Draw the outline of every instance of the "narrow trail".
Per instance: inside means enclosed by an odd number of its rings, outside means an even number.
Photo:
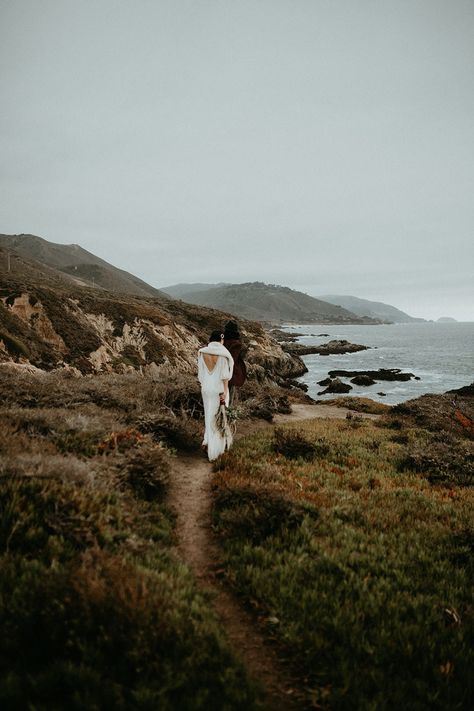
[[[173,472],[169,501],[177,516],[178,553],[192,569],[200,586],[211,592],[215,611],[225,631],[231,647],[247,668],[249,675],[263,687],[266,707],[272,711],[290,711],[307,708],[297,680],[292,678],[276,644],[269,641],[259,629],[255,617],[242,606],[238,600],[220,580],[217,574],[222,558],[222,553],[214,537],[211,526],[212,484],[212,466],[203,453],[201,456],[179,456]],[[345,418],[348,410],[336,407],[300,404],[293,406],[293,412],[288,415],[276,415],[273,422],[243,423],[238,436],[244,436],[252,431],[271,428],[275,424],[301,421],[318,417]],[[378,416],[364,415],[372,420]]]

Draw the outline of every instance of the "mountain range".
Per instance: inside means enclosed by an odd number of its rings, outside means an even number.
[[[328,302],[342,307],[351,311],[351,312],[360,316],[366,316],[386,322],[393,323],[423,322],[425,319],[413,317],[393,306],[382,302],[373,301],[349,295],[323,295],[318,297]]]
[[[417,320],[392,306],[355,297],[333,295],[317,298],[284,286],[254,282],[239,284],[220,283],[216,284],[197,283],[187,284],[177,284],[159,289],[152,286],[127,271],[118,268],[76,244],[67,245],[54,243],[32,234],[9,235],[0,234],[0,245],[5,251],[42,265],[43,273],[50,269],[49,278],[61,278],[70,284],[80,288],[90,287],[112,293],[164,299],[178,299],[186,303],[209,307],[232,314],[238,319],[245,319],[274,324],[288,323],[351,324],[371,324],[385,322],[408,322]]]
[[[185,285],[176,285],[161,289],[166,293],[187,302],[228,311],[244,318],[270,323],[316,323],[323,324],[338,323],[359,324],[377,322],[370,318],[358,316],[343,308],[315,298],[287,287],[259,282],[250,282],[239,284],[227,284],[209,285],[201,284]]]
[[[203,283],[183,284],[162,287],[161,290],[171,296],[187,302],[221,308],[256,320],[286,323],[290,322],[309,323],[365,323],[369,324],[380,323],[402,323],[424,320],[414,318],[390,305],[349,296],[322,296],[317,298],[285,287],[254,282],[241,284],[207,284]]]

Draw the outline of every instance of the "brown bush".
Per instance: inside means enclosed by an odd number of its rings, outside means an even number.
[[[254,380],[247,380],[243,387],[238,389],[239,407],[242,417],[252,417],[271,421],[274,414],[278,413],[287,414],[291,413],[291,407],[288,395],[288,391],[281,387],[277,386],[263,386]]]

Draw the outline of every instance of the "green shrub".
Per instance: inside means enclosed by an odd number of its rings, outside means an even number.
[[[7,477],[0,480],[0,551],[0,704],[2,708],[72,709],[201,709],[254,708],[254,694],[241,667],[232,659],[205,598],[197,591],[191,574],[167,550],[173,541],[171,522],[165,508],[139,501],[115,485],[113,478],[87,485],[58,481]],[[163,483],[151,478],[151,460],[139,459],[135,451],[131,472],[143,474],[143,465],[150,465],[149,478],[133,486],[146,494]]]
[[[34,561],[11,558],[2,560],[0,580],[0,619],[3,633],[0,640],[0,666],[4,671],[0,677],[0,699],[3,708],[74,709],[165,709],[252,708],[252,695],[245,683],[242,671],[234,665],[217,634],[215,623],[206,611],[204,600],[194,591],[191,580],[170,568],[157,571],[139,569],[122,558],[91,550],[75,563],[62,568],[46,567]]]
[[[237,389],[239,405],[242,411],[242,416],[267,420],[272,421],[274,414],[278,413],[287,414],[291,413],[291,407],[287,392],[284,388],[278,387],[274,385],[268,385],[264,386],[252,379],[248,379],[241,388]]]
[[[143,498],[148,501],[154,500],[163,499],[170,477],[170,471],[169,456],[166,452],[163,447],[155,445],[155,447],[141,448],[132,456],[127,465],[126,474],[126,481],[136,495]]]
[[[137,429],[139,418],[166,411],[165,421],[177,420],[176,438],[186,436],[184,404],[190,383],[182,378],[175,393],[170,382],[156,383],[138,374],[75,378],[66,372],[32,374],[0,371],[0,551],[0,708],[5,709],[74,709],[78,711],[206,709],[256,709],[256,694],[239,663],[233,659],[211,610],[209,599],[197,590],[193,576],[171,550],[175,543],[174,518],[163,502],[169,479],[170,450],[153,436]],[[177,415],[170,414],[169,403],[176,405]]]
[[[202,438],[202,425],[194,420],[170,414],[162,413],[153,414],[149,413],[140,416],[133,421],[141,432],[151,434],[156,440],[166,443],[167,445],[180,451],[186,451],[190,452],[199,450]]]
[[[403,471],[415,471],[425,474],[431,483],[455,484],[469,486],[474,485],[474,448],[470,443],[439,441],[435,440],[425,442],[408,443],[404,453],[398,461],[398,470]]]
[[[390,412],[391,406],[384,403],[378,402],[369,398],[350,395],[326,400],[319,400],[318,405],[341,407],[347,408],[352,411],[381,415]]]
[[[289,459],[296,459],[300,458],[308,460],[327,455],[329,451],[329,447],[326,441],[322,438],[317,441],[309,440],[303,433],[298,430],[294,429],[275,428],[273,439],[273,450]]]
[[[0,548],[27,558],[37,559],[49,566],[55,559],[61,561],[69,560],[91,546],[114,546],[116,540],[122,540],[118,525],[121,517],[121,509],[114,491],[52,479],[46,480],[34,477],[11,478],[6,476],[0,480],[0,508],[2,512],[0,534]]]
[[[275,495],[263,495],[263,491],[248,490],[229,490],[221,489],[216,497],[215,502],[215,508],[219,513],[217,520],[221,528],[225,529],[226,535],[231,539],[235,538],[241,541],[251,541],[256,544],[270,537],[291,530],[299,526],[306,516],[316,518],[318,514],[314,508],[306,506],[296,506],[290,501]]]

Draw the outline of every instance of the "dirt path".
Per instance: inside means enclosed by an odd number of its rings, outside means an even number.
[[[225,630],[231,646],[244,663],[251,677],[259,682],[264,689],[266,705],[270,711],[281,711],[307,708],[300,690],[301,680],[296,680],[289,675],[288,668],[276,645],[267,640],[258,628],[255,617],[244,609],[228,589],[220,582],[216,572],[219,568],[222,555],[212,533],[210,515],[212,498],[211,494],[212,466],[204,455],[200,456],[179,456],[170,487],[170,502],[177,515],[178,550],[183,559],[190,565],[200,585],[213,593],[215,610]],[[345,418],[348,411],[342,408],[299,404],[293,406],[292,415],[276,415],[273,423],[295,422],[316,417]],[[239,435],[243,436],[256,429],[272,427],[270,423],[260,422],[246,426],[243,422]]]
[[[237,601],[216,576],[222,555],[213,538],[210,521],[212,467],[203,454],[203,458],[179,456],[175,470],[170,495],[171,502],[177,514],[177,532],[179,544],[179,552],[192,569],[200,585],[212,593],[215,610],[225,631],[231,646],[244,663],[251,677],[259,682],[264,690],[268,709],[279,710],[303,708],[291,697],[299,695],[278,656],[275,647],[265,640],[256,627],[256,620]]]

